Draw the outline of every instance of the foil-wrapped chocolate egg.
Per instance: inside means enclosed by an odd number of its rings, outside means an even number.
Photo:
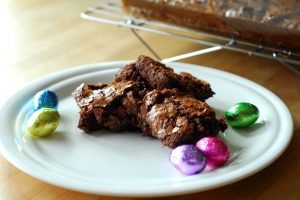
[[[237,128],[246,128],[250,126],[256,122],[259,117],[259,111],[257,107],[250,103],[242,102],[234,105],[227,109],[225,113],[226,121],[230,126]]]
[[[30,135],[38,137],[42,137],[50,135],[55,131],[59,124],[60,120],[60,116],[57,110],[50,108],[42,108],[32,114],[29,119],[27,123],[27,131]]]
[[[195,174],[200,172],[205,168],[206,164],[206,158],[202,152],[194,145],[183,145],[179,146],[173,150],[170,156],[170,161],[174,167],[182,173],[186,175],[190,175]]]
[[[50,90],[43,90],[39,92],[34,96],[33,103],[33,108],[35,111],[42,108],[50,108],[57,109],[58,103],[58,98],[55,92],[54,92]]]
[[[230,153],[228,148],[226,144],[220,139],[216,137],[205,137],[201,139],[196,143],[196,147],[203,152],[207,159],[207,166],[209,166],[211,168],[216,168],[225,164],[228,160],[230,156]]]

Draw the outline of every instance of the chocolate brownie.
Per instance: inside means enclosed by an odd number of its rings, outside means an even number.
[[[118,72],[115,77],[115,81],[133,81],[137,83],[142,85],[146,90],[150,91],[154,89],[160,90],[164,89],[168,89],[177,88],[181,93],[186,94],[192,95],[196,98],[203,101],[210,97],[212,97],[214,93],[211,88],[209,83],[206,82],[195,77],[188,73],[184,72],[176,74],[172,68],[166,66],[160,62],[156,61],[149,57],[141,55],[138,58],[136,62],[127,65]]]
[[[136,117],[139,110],[140,98],[139,93],[140,89],[138,85],[131,81],[125,82],[113,82],[109,85],[100,83],[98,84],[82,84],[72,93],[80,109],[80,117],[78,127],[88,133],[99,129],[103,127],[107,128],[112,130],[119,131],[135,128],[137,124]]]
[[[140,56],[139,56],[135,64],[135,67],[138,72],[144,80],[146,80],[148,84],[152,89],[156,89],[161,90],[167,88],[172,88],[176,87],[177,83],[176,78],[176,74],[175,74],[173,69],[165,66],[165,65],[157,61],[156,61],[149,57],[142,55]]]
[[[147,89],[151,88],[148,85],[147,80],[146,82],[138,72],[136,69],[135,64],[136,63],[132,63],[127,65],[126,65],[122,68],[119,71],[115,76],[115,81],[117,82],[128,81],[132,81],[136,83],[137,84],[141,85],[143,88]]]
[[[185,72],[181,72],[177,77],[178,77],[178,89],[184,93],[184,94],[188,94],[192,95],[197,99],[203,101],[211,97],[215,94],[212,90],[210,86],[210,84],[205,81],[199,79],[195,77],[190,74]]]
[[[224,36],[257,44],[299,52],[300,48],[300,0],[236,0],[186,0],[122,0],[124,10],[133,16],[148,19],[159,21],[192,29],[199,31],[204,31],[213,34]]]
[[[118,131],[134,129],[141,129],[143,135],[158,138],[165,145],[172,148],[182,144],[193,144],[202,137],[207,136],[216,136],[220,131],[224,131],[227,127],[225,123],[224,119],[216,119],[216,114],[204,101],[214,94],[207,82],[200,80],[188,73],[182,72],[177,74],[170,68],[146,56],[140,56],[135,63],[132,63],[122,68],[116,76],[114,81],[109,84],[98,83],[96,84],[82,84],[72,93],[80,109],[80,117],[78,127],[87,133],[103,128]]]
[[[192,96],[183,95],[176,89],[165,89],[163,90],[154,90],[146,94],[143,100],[138,117],[141,129],[144,135],[152,136],[159,139],[163,144],[171,148],[174,148],[183,144],[194,144],[201,138],[207,136],[216,136],[220,131],[224,131],[227,127],[223,118],[219,119],[216,119],[216,114],[206,103],[196,99]]]
[[[115,81],[119,82],[120,81],[133,81],[140,84],[148,90],[157,89],[172,88],[176,87],[177,83],[173,69],[168,67],[157,61],[156,61],[149,57],[141,55],[134,63],[129,64],[124,67],[117,73],[115,77]]]

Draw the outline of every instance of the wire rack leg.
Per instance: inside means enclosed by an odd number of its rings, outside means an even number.
[[[284,62],[279,62],[289,69],[294,72],[298,74],[299,76],[300,74],[300,66],[298,65],[294,65],[290,63]]]
[[[176,61],[191,57],[193,56],[200,55],[215,51],[222,49],[222,47],[220,46],[209,47],[209,48],[198,50],[183,54],[178,55],[173,57],[162,59],[161,58],[155,51],[138,33],[135,29],[131,29],[132,32],[137,39],[153,54],[157,60],[159,60],[163,63],[173,62]]]
[[[154,55],[157,60],[161,60],[160,56],[156,53],[146,41],[139,35],[135,29],[131,29],[132,32],[145,47]]]

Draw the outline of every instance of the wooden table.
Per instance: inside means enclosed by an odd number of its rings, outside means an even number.
[[[106,61],[135,59],[138,55],[143,54],[151,55],[131,33],[128,29],[90,22],[81,19],[78,14],[90,6],[97,5],[98,1],[46,0],[42,1],[34,0],[18,1],[0,1],[0,65],[1,69],[0,78],[1,99],[5,98],[6,94],[16,90],[29,81],[47,74],[53,72],[79,65]],[[300,76],[279,63],[269,60],[223,50],[218,52],[186,59],[184,62],[197,64],[227,71],[242,76],[262,85],[276,94],[285,102],[293,116],[294,128],[294,134],[290,145],[283,155],[267,168],[252,176],[236,183],[216,189],[204,192],[182,196],[171,197],[162,199],[275,199],[300,199],[300,120]],[[108,199],[115,200],[128,198],[111,197],[80,193],[57,187],[40,181],[20,171],[0,156],[0,200],[23,199],[68,199],[85,200]],[[144,37],[163,57],[167,57],[199,48],[197,45],[156,35],[143,33]]]

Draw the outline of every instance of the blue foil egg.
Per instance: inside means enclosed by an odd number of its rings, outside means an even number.
[[[34,96],[33,103],[33,109],[36,111],[42,108],[48,108],[57,109],[58,105],[58,97],[56,93],[50,90],[43,90],[39,92]]]

